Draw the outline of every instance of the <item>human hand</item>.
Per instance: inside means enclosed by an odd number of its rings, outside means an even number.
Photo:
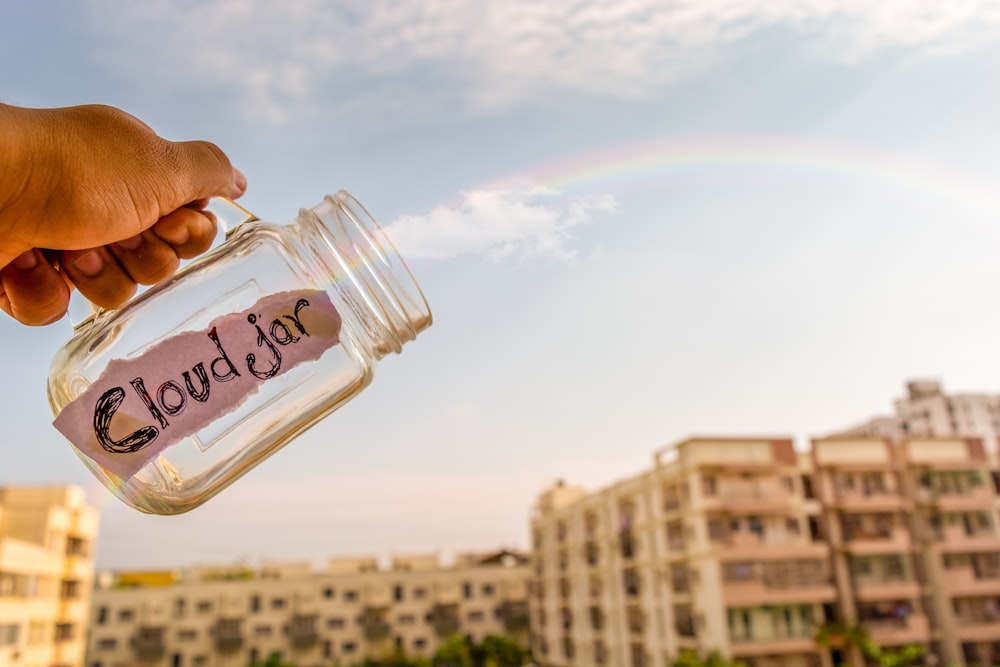
[[[55,109],[26,109],[0,105],[0,210],[0,308],[24,324],[39,325],[57,321],[67,310],[71,284],[95,304],[109,309],[122,305],[135,293],[138,284],[153,284],[173,274],[181,260],[207,251],[217,233],[214,217],[202,210],[210,196],[241,197],[247,182],[218,147],[206,142],[173,142],[163,139],[135,117],[112,107],[93,105]]]

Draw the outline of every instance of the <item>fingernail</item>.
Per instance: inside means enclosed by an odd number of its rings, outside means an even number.
[[[77,271],[87,277],[93,278],[99,275],[103,268],[103,261],[98,252],[94,250],[90,250],[82,255],[72,262],[71,266]]]
[[[117,242],[117,245],[122,248],[130,251],[138,249],[142,245],[143,241],[142,234],[139,234]]]
[[[38,264],[38,258],[35,250],[32,249],[16,257],[13,262],[16,268],[22,271],[29,271],[35,268]]]
[[[236,197],[240,196],[245,193],[248,184],[245,175],[239,170],[233,167],[234,179],[233,183],[234,187],[237,192]]]

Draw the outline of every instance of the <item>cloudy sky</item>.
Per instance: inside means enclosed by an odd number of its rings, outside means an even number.
[[[66,322],[40,330],[0,321],[0,358],[4,366],[0,483],[78,483],[104,511],[99,560],[102,567],[157,567],[232,560],[323,559],[328,555],[527,547],[527,522],[535,495],[559,476],[593,489],[644,469],[655,449],[693,434],[787,434],[803,440],[887,411],[908,377],[939,377],[949,390],[1000,392],[1000,310],[995,306],[1000,276],[1000,92],[1000,3],[965,1],[772,0],[420,1],[244,0],[186,1],[58,0],[0,5],[0,100],[29,107],[98,102],[120,106],[171,139],[209,139],[221,145],[250,179],[245,205],[266,220],[282,223],[329,192],[348,188],[391,230],[434,309],[435,326],[379,367],[373,387],[205,506],[180,517],[150,517],[126,508],[95,483],[51,424],[44,389],[49,360],[71,332]]]

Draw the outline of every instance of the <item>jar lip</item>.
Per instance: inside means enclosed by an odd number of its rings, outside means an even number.
[[[356,274],[362,288],[371,296],[380,321],[386,330],[387,338],[376,345],[381,354],[400,351],[403,344],[413,339],[432,323],[431,311],[423,293],[402,257],[383,228],[359,201],[344,189],[326,197],[311,209],[302,212],[325,232],[328,240]]]

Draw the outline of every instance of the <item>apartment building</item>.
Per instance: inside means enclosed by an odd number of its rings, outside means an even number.
[[[683,648],[704,654],[714,649],[756,667],[827,667],[834,664],[865,664],[857,646],[821,646],[814,640],[821,625],[834,621],[863,627],[880,646],[890,648],[912,643],[925,646],[940,665],[990,665],[1000,663],[1000,507],[995,480],[996,465],[978,438],[911,438],[895,444],[886,439],[841,436],[812,441],[808,452],[796,452],[790,439],[695,438],[658,451],[651,469],[592,494],[561,484],[541,494],[531,525],[535,549],[530,596],[533,650],[537,661],[546,666],[667,667]]]
[[[241,667],[276,655],[301,667],[350,664],[402,650],[408,655],[429,658],[443,640],[456,634],[480,641],[488,635],[505,635],[528,646],[527,582],[529,573],[527,557],[507,550],[489,554],[463,554],[444,566],[436,555],[397,556],[383,569],[375,557],[330,559],[326,571],[315,572],[308,563],[271,564],[255,569],[237,566],[193,568],[183,573],[157,572],[120,573],[94,591],[92,628],[87,647],[87,667],[124,667],[139,663],[149,667]]]
[[[810,666],[831,664],[829,653],[815,644],[815,628],[832,614],[836,593],[831,572],[830,547],[820,536],[820,507],[803,475],[803,464],[790,439],[746,439],[696,438],[657,452],[653,469],[593,494],[562,485],[541,494],[532,524],[535,555],[531,599],[533,647],[536,660],[545,665],[578,666],[666,667],[685,648],[705,653],[714,649],[757,665]]]
[[[913,380],[906,383],[906,395],[894,402],[894,415],[875,417],[846,430],[840,434],[867,437],[884,437],[894,441],[907,437],[977,437],[983,440],[988,451],[998,452],[998,436],[1000,432],[1000,395],[976,393],[946,394],[938,380]]]
[[[93,580],[93,548],[98,526],[97,510],[86,504],[82,490],[75,487],[0,487],[0,664],[24,667],[79,667],[83,665],[90,592]]]

